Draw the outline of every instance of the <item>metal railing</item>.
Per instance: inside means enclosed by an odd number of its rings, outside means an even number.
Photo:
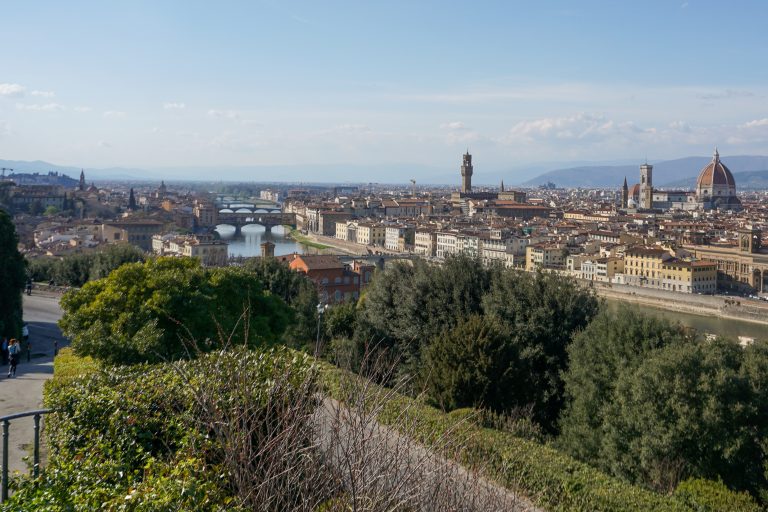
[[[4,416],[0,417],[0,422],[2,422],[2,460],[0,490],[0,504],[8,499],[8,488],[9,484],[8,471],[9,462],[8,457],[9,433],[11,420],[32,416],[35,424],[33,428],[34,436],[33,463],[31,470],[33,477],[37,478],[39,474],[40,458],[40,420],[43,415],[53,412],[51,409],[38,409]]]

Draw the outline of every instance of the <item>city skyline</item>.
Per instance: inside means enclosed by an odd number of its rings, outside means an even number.
[[[4,37],[17,51],[0,54],[0,158],[11,160],[44,160],[71,166],[159,168],[164,167],[304,165],[415,165],[455,171],[457,157],[468,148],[479,156],[478,169],[506,169],[546,162],[659,159],[710,154],[716,144],[723,154],[763,154],[768,135],[767,70],[763,65],[766,36],[760,24],[768,8],[756,1],[725,9],[719,3],[690,1],[615,6],[591,1],[574,7],[562,1],[542,5],[412,3],[398,2],[382,5],[240,2],[220,6],[188,2],[111,4],[84,2],[6,6]],[[345,170],[317,181],[356,179]]]

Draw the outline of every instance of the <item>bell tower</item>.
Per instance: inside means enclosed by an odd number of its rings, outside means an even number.
[[[628,208],[628,201],[629,197],[628,190],[628,186],[626,177],[625,175],[624,182],[622,188],[621,207],[625,209]]]
[[[640,186],[639,193],[640,207],[644,209],[653,209],[653,197],[652,176],[653,166],[647,163],[640,166]]]
[[[739,230],[739,248],[740,252],[749,253],[757,253],[761,247],[761,230],[754,228],[748,228],[746,229]]]
[[[461,168],[462,183],[461,188],[461,193],[469,193],[472,191],[471,178],[473,173],[472,158],[468,151],[463,155],[463,162]]]

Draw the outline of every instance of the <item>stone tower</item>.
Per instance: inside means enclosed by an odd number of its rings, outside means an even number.
[[[275,254],[275,244],[267,240],[260,244],[261,252],[261,258],[274,258]]]
[[[463,162],[461,168],[462,183],[461,190],[462,193],[470,193],[472,190],[471,182],[471,178],[473,173],[472,158],[468,151],[463,156]]]
[[[629,194],[627,180],[625,175],[623,186],[622,185],[621,207],[624,209],[628,208],[628,204]]]
[[[758,253],[761,247],[761,230],[753,227],[747,227],[749,228],[742,229],[738,231],[739,237],[739,248],[741,252],[748,253]]]
[[[639,192],[640,208],[647,209],[652,209],[653,198],[652,175],[653,166],[646,163],[640,166],[640,185]]]
[[[85,191],[85,179],[84,170],[81,169],[81,174],[80,174],[78,190],[82,192],[83,191]]]

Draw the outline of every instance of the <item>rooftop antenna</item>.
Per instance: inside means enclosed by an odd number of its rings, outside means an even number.
[[[415,179],[410,179],[410,181],[412,185],[412,195],[415,199],[416,195],[415,188],[416,183]]]
[[[7,170],[13,172],[13,170],[12,168],[8,168],[2,167],[4,168],[0,168],[0,171],[2,171],[2,179],[5,179],[6,175],[5,171]]]

